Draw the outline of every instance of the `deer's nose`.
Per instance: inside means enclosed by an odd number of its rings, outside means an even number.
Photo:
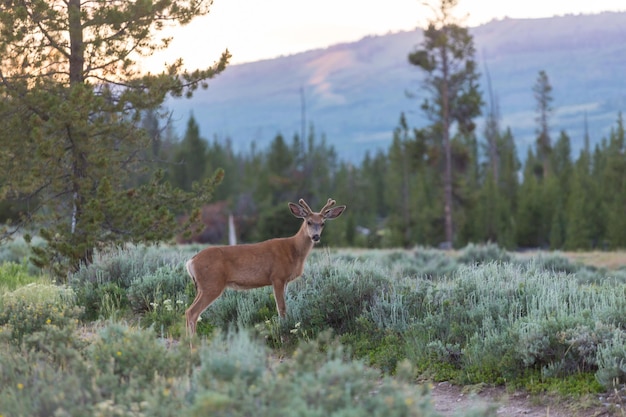
[[[312,239],[314,242],[318,242],[320,239],[320,235],[318,234],[316,234],[312,236]]]

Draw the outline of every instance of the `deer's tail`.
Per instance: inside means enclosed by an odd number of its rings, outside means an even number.
[[[198,286],[194,271],[193,270],[193,258],[186,262],[185,266],[189,276],[192,278],[196,292],[198,287]]]

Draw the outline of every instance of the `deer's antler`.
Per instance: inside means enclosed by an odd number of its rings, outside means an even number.
[[[325,214],[325,212],[333,206],[335,205],[336,201],[330,198],[329,198],[326,204],[320,211],[320,213]]]
[[[307,211],[309,215],[310,214],[314,212],[312,210],[309,206],[305,201],[304,199],[299,199],[299,205]]]

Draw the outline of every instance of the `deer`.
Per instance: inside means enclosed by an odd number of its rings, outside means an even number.
[[[256,243],[227,246],[213,246],[205,248],[186,262],[186,270],[193,281],[196,289],[195,299],[185,313],[188,336],[194,336],[199,317],[226,289],[247,290],[272,285],[278,315],[282,318],[286,317],[285,291],[288,283],[303,275],[305,262],[315,244],[319,243],[326,220],[331,220],[340,216],[347,209],[345,205],[335,206],[336,201],[330,198],[319,212],[313,212],[309,206],[303,199],[299,199],[298,204],[289,202],[288,206],[291,213],[297,218],[303,219],[302,225],[294,236],[283,238],[276,238]]]

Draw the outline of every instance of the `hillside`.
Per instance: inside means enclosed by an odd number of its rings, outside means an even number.
[[[407,63],[407,55],[423,38],[420,30],[364,38],[360,41],[268,60],[232,66],[210,83],[209,89],[197,92],[191,100],[175,99],[165,103],[173,112],[177,131],[182,134],[189,116],[193,112],[204,138],[231,138],[235,150],[246,151],[253,140],[262,148],[279,132],[290,138],[301,131],[301,98],[305,97],[307,126],[313,125],[318,135],[324,134],[342,158],[359,162],[366,150],[388,147],[401,112],[405,112],[412,127],[426,124],[420,111],[420,71]],[[472,29],[482,76],[481,87],[487,101],[486,67],[489,72],[502,117],[502,127],[511,127],[521,156],[534,140],[535,122],[535,104],[532,87],[540,70],[546,70],[553,88],[552,138],[556,139],[563,128],[571,136],[575,157],[583,142],[585,114],[592,144],[606,137],[617,120],[618,113],[626,108],[626,13],[603,13],[595,15],[575,15],[542,19],[507,19],[491,22]],[[406,91],[417,92],[417,99],[408,99]],[[483,122],[479,122],[480,136]]]

